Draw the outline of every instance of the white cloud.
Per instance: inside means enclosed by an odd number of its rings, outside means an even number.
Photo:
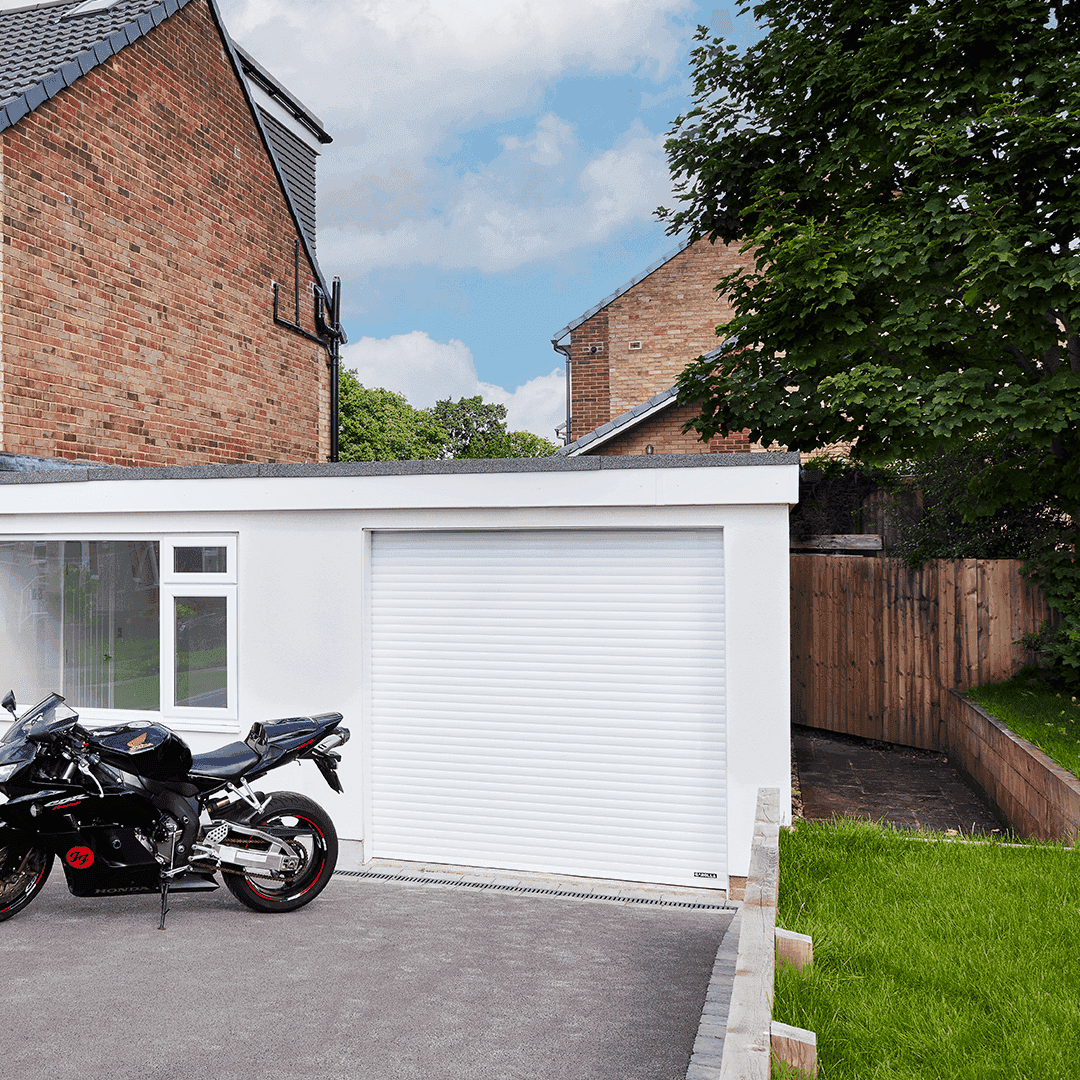
[[[233,36],[323,119],[334,138],[319,162],[320,260],[351,277],[379,267],[422,265],[497,273],[576,248],[590,249],[628,222],[646,220],[669,192],[661,136],[636,123],[616,145],[597,155],[584,152],[570,124],[550,113],[540,118],[529,136],[505,138],[495,160],[468,169],[449,160],[462,134],[539,109],[545,90],[567,75],[633,74],[665,80],[684,63],[685,40],[671,16],[691,8],[688,0],[410,0],[223,0],[225,22]]]
[[[686,0],[506,0],[222,0],[224,19],[230,33],[324,119],[349,129],[350,136],[395,155],[400,147],[425,145],[446,120],[456,132],[462,119],[497,118],[537,102],[538,85],[571,73],[624,73],[636,71],[663,78],[683,62],[685,43],[669,17],[692,7]]]
[[[387,228],[373,227],[361,219],[320,228],[320,257],[341,272],[355,276],[377,268],[421,265],[496,273],[551,259],[582,248],[594,249],[623,227],[648,219],[655,207],[671,198],[670,180],[663,150],[664,136],[651,133],[636,120],[615,146],[582,162],[581,149],[569,125],[555,116],[542,116],[530,138],[506,140],[499,158],[462,178],[453,197],[438,214],[408,216]]]
[[[563,421],[565,410],[565,384],[561,369],[532,379],[512,391],[479,380],[470,348],[454,338],[445,343],[435,341],[426,332],[414,331],[381,339],[365,337],[344,347],[342,365],[356,371],[362,385],[388,389],[401,394],[416,408],[428,408],[438,400],[482,395],[483,400],[507,405],[507,430],[528,430],[554,442],[554,427]]]

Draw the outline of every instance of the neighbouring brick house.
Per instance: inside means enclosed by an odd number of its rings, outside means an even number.
[[[0,163],[3,240],[0,255],[0,453],[134,465],[326,460],[330,439],[330,374],[316,297],[328,291],[315,257],[315,160],[320,144],[330,141],[317,118],[229,39],[213,0],[64,0],[0,12]]]
[[[654,453],[691,453],[725,451],[747,451],[753,448],[745,432],[701,442],[693,431],[682,434],[682,425],[696,413],[692,406],[677,406],[673,384],[688,362],[717,347],[716,326],[734,315],[725,297],[715,291],[717,282],[736,267],[750,265],[751,253],[740,253],[739,246],[701,241],[680,247],[557,333],[552,345],[568,357],[570,409],[568,444],[561,452],[570,455],[597,453],[616,455]]]

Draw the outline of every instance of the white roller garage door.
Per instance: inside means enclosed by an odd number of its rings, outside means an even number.
[[[721,534],[714,530],[541,530],[531,531],[382,532],[372,535],[371,592],[371,855],[681,884],[726,884],[724,677],[724,602]]]

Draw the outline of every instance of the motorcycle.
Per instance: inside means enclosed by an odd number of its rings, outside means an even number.
[[[250,784],[279,766],[305,758],[313,760],[332,790],[342,793],[336,749],[350,738],[339,712],[254,723],[246,739],[194,757],[186,743],[163,724],[137,720],[118,726],[87,728],[55,692],[16,718],[15,695],[10,691],[0,703],[16,721],[0,739],[0,790],[9,800],[0,805],[0,922],[26,907],[46,884],[55,856],[61,858],[70,892],[79,898],[161,892],[160,930],[165,928],[169,893],[217,890],[216,872],[236,899],[256,912],[290,912],[312,901],[328,883],[337,863],[338,841],[333,822],[318,804],[297,792],[255,792]]]

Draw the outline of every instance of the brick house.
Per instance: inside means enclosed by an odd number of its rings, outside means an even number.
[[[0,454],[136,465],[326,460],[330,444],[332,375],[327,363],[330,344],[318,297],[330,295],[315,256],[315,162],[320,145],[331,140],[316,117],[230,40],[213,0],[63,0],[0,12],[0,162],[3,241],[0,253]]]
[[[693,406],[677,406],[673,383],[688,362],[716,347],[715,327],[734,315],[725,298],[714,290],[718,281],[739,265],[749,265],[752,255],[740,252],[738,245],[711,244],[706,238],[693,244],[684,244],[555,334],[552,343],[568,360],[569,432],[562,453],[571,456],[590,454],[693,453],[752,450],[747,433],[735,433],[703,444],[693,432],[682,434],[682,425],[695,414]]]

